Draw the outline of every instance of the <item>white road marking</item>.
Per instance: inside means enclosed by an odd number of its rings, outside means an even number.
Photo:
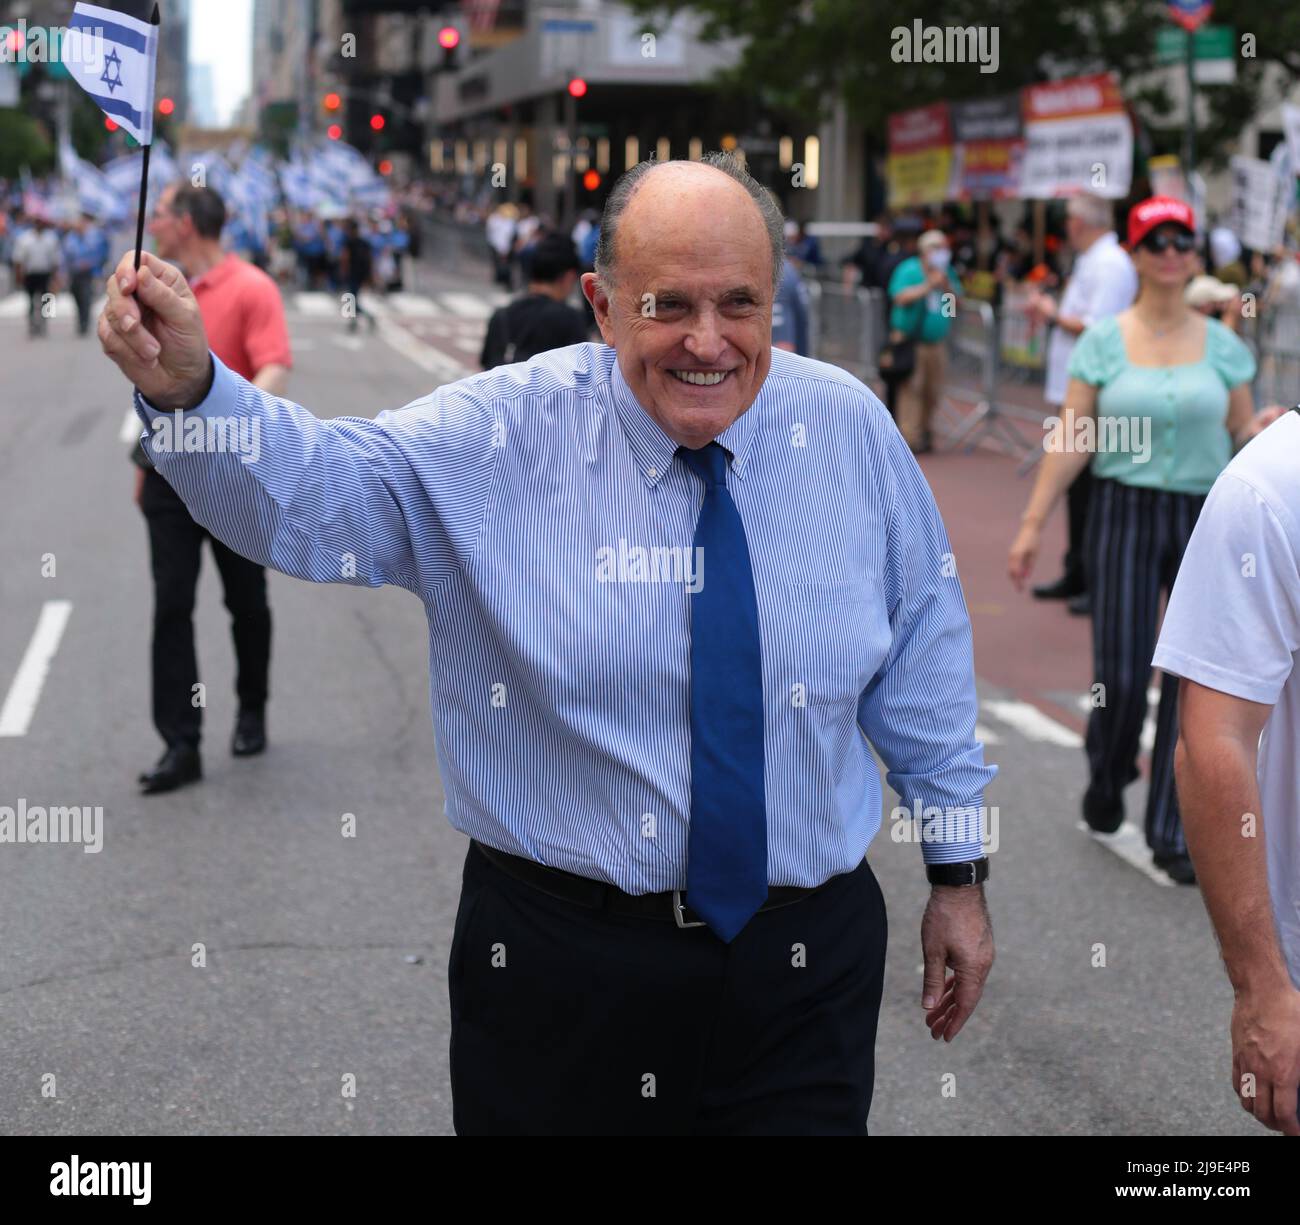
[[[439,296],[439,300],[451,313],[469,318],[487,318],[492,312],[492,306],[481,298],[470,293],[455,291],[444,291]]]
[[[444,313],[437,303],[427,296],[400,292],[388,294],[387,303],[395,314],[410,317],[436,317]]]
[[[329,316],[342,318],[342,308],[340,296],[318,291],[303,291],[294,295],[294,307],[301,314],[320,317]]]
[[[1146,843],[1143,831],[1137,825],[1126,821],[1115,834],[1102,834],[1092,830],[1081,820],[1077,826],[1090,834],[1095,841],[1141,872],[1155,883],[1162,886],[1175,887],[1176,883],[1161,869],[1154,865],[1152,852]]]
[[[364,346],[364,341],[359,336],[345,335],[336,335],[329,337],[334,344],[354,352],[361,350]]]
[[[33,634],[0,711],[0,736],[21,736],[26,734],[37,705],[52,660],[57,650],[72,609],[72,603],[67,600],[49,600],[43,605]]]
[[[119,441],[125,444],[137,442],[144,431],[144,427],[137,414],[133,408],[127,410],[119,432]]]
[[[982,704],[984,710],[1023,735],[1028,739],[1071,748],[1081,748],[1084,739],[1076,732],[1051,718],[1029,703],[1016,700],[986,699]]]
[[[983,725],[977,724],[975,728],[975,738],[985,744],[999,744],[1003,742],[1002,737],[990,729]]]
[[[29,309],[28,297],[25,292],[15,291],[0,299],[0,318],[21,319],[27,316]],[[55,319],[76,319],[77,312],[75,300],[70,293],[61,293],[55,296]],[[101,313],[107,298],[101,294],[92,304],[91,310],[92,321]]]
[[[472,356],[476,361],[481,353],[482,345],[470,337],[455,337],[450,341],[453,347]]]
[[[454,382],[470,373],[469,369],[448,356],[420,342],[401,326],[386,320],[379,320],[378,335],[393,349],[439,379],[440,383]]]

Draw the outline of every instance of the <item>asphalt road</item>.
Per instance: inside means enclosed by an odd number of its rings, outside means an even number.
[[[271,575],[275,628],[268,754],[251,760],[231,759],[232,649],[214,567],[205,559],[197,621],[201,674],[208,687],[203,784],[164,797],[139,797],[134,778],[160,751],[149,720],[148,655],[151,598],[146,539],[121,435],[129,394],[92,339],[78,340],[68,317],[54,319],[49,339],[29,343],[11,305],[0,321],[6,376],[0,392],[0,703],[11,693],[44,607],[67,601],[66,622],[23,734],[0,735],[0,804],[102,805],[103,850],[89,855],[76,846],[0,845],[1,1133],[450,1133],[445,967],[467,841],[446,823],[429,719],[425,622],[419,603],[401,591],[319,587]],[[1230,1094],[1227,1027],[1232,1000],[1197,891],[1167,887],[1078,827],[1084,763],[1061,705],[1035,705],[1035,696],[1076,687],[1079,661],[1037,644],[1035,628],[1051,611],[1005,601],[992,653],[978,648],[989,758],[1002,769],[986,800],[1000,814],[990,893],[999,957],[978,1014],[952,1046],[931,1041],[920,1008],[919,923],[927,892],[918,849],[880,836],[869,854],[889,902],[890,948],[878,1048],[872,1134],[1262,1134]],[[392,310],[377,335],[348,336],[318,304],[294,302],[289,317],[298,360],[289,393],[321,416],[370,415],[421,396],[469,360],[486,306],[458,285],[452,297]],[[946,484],[960,458],[939,457],[935,485],[950,520],[963,519],[963,506]],[[1010,483],[1010,463],[976,457],[968,473]],[[356,838],[341,835],[347,813],[356,815]],[[1129,794],[1130,814],[1140,814],[1140,783]],[[971,545],[971,566],[995,564]]]

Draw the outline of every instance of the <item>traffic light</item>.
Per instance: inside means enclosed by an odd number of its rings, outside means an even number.
[[[160,115],[169,116],[173,114],[175,108],[174,101],[169,97],[162,97],[157,104],[157,108]]]
[[[386,125],[385,117],[380,113],[374,113],[370,119],[370,126],[373,131],[378,132],[383,130]]]
[[[600,186],[602,181],[599,172],[594,169],[589,169],[582,175],[582,184],[585,190],[589,192],[595,192]]]
[[[112,132],[117,131],[119,126],[111,117],[105,116],[104,121],[104,125],[107,131]]]
[[[393,165],[392,160],[384,159],[379,162],[378,171],[380,175],[386,177],[392,175]]]
[[[569,80],[567,87],[568,92],[574,99],[583,97],[587,92],[588,87],[586,80],[580,77],[575,77]]]
[[[331,124],[327,130],[327,135],[330,140],[336,141],[341,139],[342,135],[342,129],[340,125],[336,124]]]
[[[451,24],[439,28],[437,35],[437,42],[442,51],[442,56],[438,71],[453,71],[457,66],[457,50],[461,41],[461,34],[459,29]]]
[[[339,110],[341,106],[341,96],[336,92],[329,92],[324,96],[323,103],[324,109],[328,112],[335,112]]]

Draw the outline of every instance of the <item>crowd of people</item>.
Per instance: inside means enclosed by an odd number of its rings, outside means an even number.
[[[109,232],[89,215],[79,213],[59,221],[23,193],[19,185],[0,182],[0,263],[10,268],[10,285],[28,295],[28,335],[34,338],[45,336],[55,294],[67,290],[76,302],[78,335],[88,335],[92,324],[91,311],[110,258]]]

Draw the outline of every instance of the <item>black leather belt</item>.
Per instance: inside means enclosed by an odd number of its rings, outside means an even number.
[[[604,909],[614,913],[674,922],[681,928],[706,926],[684,902],[682,890],[650,894],[631,895],[610,884],[545,866],[531,860],[503,852],[472,839],[470,844],[494,865],[513,877],[553,897],[595,909]],[[759,909],[770,910],[796,903],[824,888],[825,884],[812,888],[781,886],[769,888],[767,899]]]

